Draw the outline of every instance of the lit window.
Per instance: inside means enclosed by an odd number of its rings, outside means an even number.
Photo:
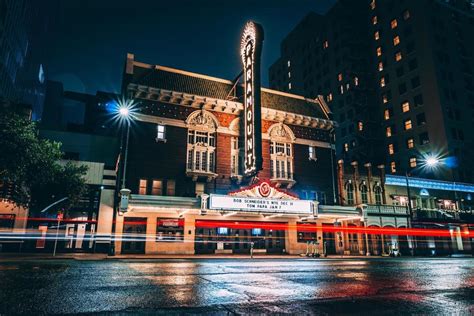
[[[354,85],[357,86],[359,85],[359,81],[358,77],[354,77]]]
[[[372,19],[373,26],[374,24],[375,26],[378,22],[377,16],[373,16]]]
[[[377,47],[376,52],[377,56],[381,56],[382,54],[382,48],[381,47]]]
[[[413,138],[409,138],[408,140],[407,138],[407,148],[412,149],[410,148],[414,148],[414,140]]]
[[[163,193],[163,182],[160,180],[153,180],[152,185],[152,190],[151,194],[154,195],[162,195]]]
[[[286,131],[285,136],[281,137],[281,125],[279,128],[278,126],[273,128],[269,132],[271,141],[270,146],[270,170],[272,179],[293,179],[293,151],[290,137]],[[278,140],[274,139],[277,138]]]
[[[404,126],[405,130],[409,130],[412,129],[412,121],[409,119],[408,119],[404,121]]]
[[[329,44],[328,45],[328,40],[325,40],[323,43],[323,48],[326,49],[328,48]]]
[[[411,157],[409,160],[409,164],[411,168],[415,168],[417,165],[417,161],[416,157]]]
[[[384,104],[388,103],[388,97],[385,93],[382,97],[383,102]]]
[[[394,153],[394,146],[393,144],[389,144],[388,147],[388,153],[391,155],[395,154]]]
[[[329,102],[333,100],[333,96],[332,93],[329,93],[327,97],[327,101]]]
[[[216,145],[216,135],[215,130],[212,126],[214,121],[212,117],[204,111],[203,111],[197,115],[195,121],[200,123],[193,125],[188,129],[187,160],[186,168],[188,172],[214,173],[215,169]]]
[[[231,175],[239,175],[239,165],[241,165],[241,161],[240,161],[242,156],[240,154],[238,139],[237,137],[232,137],[231,140]]]
[[[145,179],[140,179],[139,182],[139,195],[146,195],[147,191],[147,180]]]
[[[394,29],[398,26],[397,19],[393,19],[390,24],[391,25],[391,29]]]
[[[376,31],[374,34],[374,38],[375,40],[379,40],[380,39],[380,35],[379,31]]]
[[[392,135],[392,130],[390,126],[388,127],[386,127],[386,135],[387,137],[391,137]]]
[[[396,164],[393,160],[390,164],[391,173],[396,173]]]
[[[291,81],[288,85],[288,89],[291,90],[292,88],[292,86]]]
[[[344,94],[344,87],[342,84],[340,87],[340,93],[341,95]]]
[[[166,130],[164,125],[158,124],[157,127],[157,133],[156,140],[157,142],[162,141],[166,141],[166,133],[165,135]]]
[[[175,180],[167,180],[167,196],[174,196],[175,194],[175,188],[176,184]]]
[[[389,120],[391,116],[390,111],[389,109],[385,109],[384,114],[384,118],[385,120]]]
[[[291,62],[289,59],[287,62],[287,67],[290,67],[291,66]]]
[[[378,69],[379,71],[383,71],[384,67],[383,62],[379,62],[378,65]]]
[[[364,125],[362,121],[359,121],[358,124],[358,129],[359,131],[363,131]]]
[[[349,144],[348,143],[344,143],[344,151],[347,152],[349,151]]]
[[[375,0],[372,0],[370,4],[370,7],[373,11],[376,7],[376,5]]]
[[[402,103],[402,112],[404,112],[404,113],[409,111],[410,109],[410,105],[408,101],[406,101]]]
[[[396,52],[395,57],[395,59],[397,62],[401,60],[402,58],[402,54],[399,50],[399,52]]]
[[[410,14],[409,10],[405,10],[403,13],[403,18],[404,20],[408,20],[410,18]]]
[[[396,46],[400,44],[400,40],[399,36],[395,36],[393,39],[393,45]]]
[[[342,81],[343,79],[342,73],[339,73],[338,76],[338,81]]]
[[[309,160],[316,160],[316,148],[314,146],[310,146],[308,147],[309,153]]]
[[[386,83],[385,81],[385,77],[382,77],[380,80],[380,85],[381,87],[385,87]]]
[[[291,78],[291,72],[288,72],[288,78]]]

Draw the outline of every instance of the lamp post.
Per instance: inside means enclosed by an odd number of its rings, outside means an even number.
[[[122,204],[128,204],[128,197],[131,190],[125,189],[128,153],[128,149],[130,130],[131,121],[133,120],[133,116],[134,104],[133,100],[126,100],[124,99],[117,101],[117,111],[116,116],[122,124],[126,124],[125,139],[125,147],[124,144],[124,134],[122,130],[120,153],[120,157],[125,157],[120,159],[120,165],[124,166],[118,169],[122,171],[122,177],[119,191],[117,184],[116,186],[116,196],[120,193],[126,195],[126,199],[120,198],[119,203],[119,208],[114,202],[113,215],[110,249],[109,250],[109,255],[114,256],[115,254],[115,239],[117,211],[118,208],[122,209]],[[115,200],[117,201],[116,197]]]

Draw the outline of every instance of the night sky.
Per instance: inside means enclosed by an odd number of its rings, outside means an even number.
[[[60,3],[49,34],[50,42],[47,46],[46,72],[49,79],[63,81],[66,90],[94,93],[98,90],[119,92],[124,62],[127,52],[134,53],[136,60],[152,64],[162,65],[232,80],[240,71],[239,49],[240,33],[246,21],[251,19],[263,25],[265,32],[262,66],[263,85],[268,87],[268,68],[280,55],[280,44],[282,40],[309,11],[324,13],[332,6],[335,0],[287,0],[252,1],[242,0],[234,1],[220,0],[210,1],[188,0],[156,1],[136,0],[67,0]]]

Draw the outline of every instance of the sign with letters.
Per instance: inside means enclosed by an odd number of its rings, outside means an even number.
[[[247,212],[284,214],[311,215],[313,214],[313,205],[312,201],[304,200],[269,199],[263,198],[244,197],[221,195],[211,194],[209,207],[210,209],[219,210],[236,211]]]
[[[264,35],[263,28],[258,24],[251,21],[246,23],[242,36],[241,41],[240,53],[243,65],[244,91],[244,148],[245,152],[244,175],[248,177],[255,175],[262,167],[261,140],[261,109],[260,86],[260,67],[261,51]]]

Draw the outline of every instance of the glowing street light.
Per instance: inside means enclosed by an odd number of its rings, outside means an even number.
[[[119,112],[119,114],[123,117],[128,117],[128,116],[130,113],[129,109],[126,107],[120,107]]]
[[[430,167],[434,167],[440,163],[440,159],[436,157],[428,157],[426,160],[426,165]]]

